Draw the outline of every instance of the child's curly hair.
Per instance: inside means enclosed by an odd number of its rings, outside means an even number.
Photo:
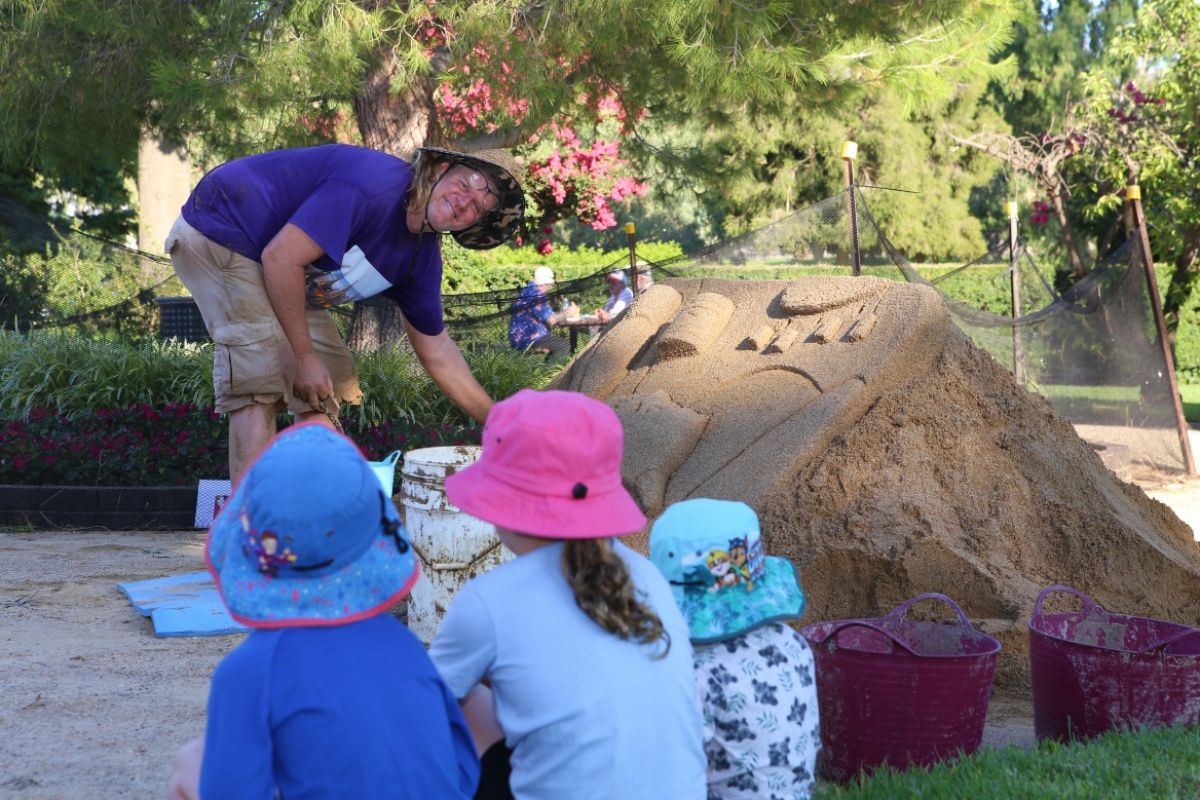
[[[648,644],[661,640],[665,646],[654,657],[663,658],[670,652],[671,639],[657,614],[639,600],[626,564],[614,551],[611,539],[596,539],[568,540],[563,544],[562,569],[580,609],[598,625],[622,639]]]

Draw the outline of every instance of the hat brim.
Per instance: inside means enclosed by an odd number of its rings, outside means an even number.
[[[486,173],[498,183],[499,205],[475,224],[462,230],[449,232],[458,244],[469,249],[490,249],[498,246],[511,238],[524,220],[525,200],[523,189],[515,176],[501,165],[463,153],[436,147],[423,147],[419,149],[452,164],[461,164]]]
[[[375,616],[394,605],[410,593],[419,576],[420,566],[411,545],[402,553],[391,537],[382,535],[375,538],[364,553],[341,569],[318,577],[288,577],[263,574],[254,562],[242,553],[242,533],[239,515],[247,482],[243,481],[235,491],[208,532],[205,549],[206,565],[232,618],[247,627],[260,629],[341,625]],[[389,498],[385,505],[387,516],[399,525],[399,516]],[[400,534],[406,542],[410,539],[401,526]]]
[[[764,577],[749,590],[741,582],[711,591],[711,587],[673,584],[672,589],[676,602],[688,623],[690,640],[695,644],[711,644],[731,639],[773,622],[800,618],[803,614],[806,602],[792,563],[786,559],[775,557],[766,557]]]
[[[568,539],[586,539],[628,535],[643,530],[648,522],[628,492],[621,486],[607,492],[590,492],[580,500],[570,496],[552,497],[528,491],[500,480],[488,472],[486,461],[474,464],[445,479],[446,495],[454,505],[470,515],[501,528],[541,538]]]

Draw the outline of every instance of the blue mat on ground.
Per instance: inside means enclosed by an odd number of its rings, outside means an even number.
[[[249,630],[232,619],[222,602],[211,576],[206,572],[195,573],[117,584],[139,614],[150,617],[157,637],[207,636],[245,632]]]

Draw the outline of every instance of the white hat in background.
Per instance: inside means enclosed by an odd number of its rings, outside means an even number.
[[[555,276],[553,270],[546,266],[539,266],[534,270],[533,279],[534,283],[538,285],[546,285],[555,283]]]

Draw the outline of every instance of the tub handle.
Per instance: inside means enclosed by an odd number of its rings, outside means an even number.
[[[844,630],[855,627],[860,627],[872,630],[886,637],[896,645],[915,657],[920,655],[895,632],[890,625],[881,624],[871,619],[842,620],[839,624],[830,624],[828,631],[822,631],[822,637],[812,640],[818,645],[836,641],[837,634]]]
[[[905,617],[912,605],[925,600],[940,600],[948,604],[955,613],[961,625],[967,629],[975,630],[959,605],[949,597],[940,593],[925,593],[905,601],[886,614],[884,618],[898,623]]]
[[[423,502],[414,501],[409,495],[403,495],[401,501],[404,505],[417,511],[427,511],[433,509],[438,503],[440,499],[449,502],[447,497],[443,494],[439,495],[430,493]]]
[[[1070,587],[1062,585],[1052,585],[1040,591],[1032,614],[1034,618],[1044,616],[1043,607],[1044,601],[1049,594],[1056,592],[1064,592],[1072,595],[1081,601],[1085,613],[1090,614],[1096,611],[1104,612],[1104,609],[1083,593]]]
[[[379,463],[385,464],[393,467],[401,457],[404,452],[400,450],[395,450],[383,458]]]
[[[432,561],[414,542],[412,546],[421,561],[431,569],[438,571],[461,571],[473,568],[501,546],[502,542],[498,539],[468,562]]]

